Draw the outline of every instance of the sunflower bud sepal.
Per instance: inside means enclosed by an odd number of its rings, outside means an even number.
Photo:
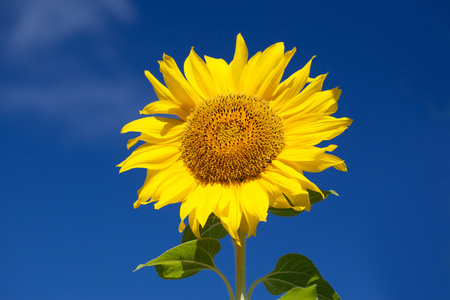
[[[219,240],[226,237],[229,234],[223,226],[219,218],[212,213],[208,218],[204,227],[200,226],[199,233],[201,238],[211,238]],[[197,239],[195,235],[189,225],[187,225],[183,232],[182,240],[181,243],[183,243]]]
[[[337,196],[339,196],[339,195],[336,191],[332,190],[327,191],[323,190],[321,190],[322,194],[318,192],[307,189],[308,192],[310,200],[310,204],[312,205],[322,201],[327,198],[330,194]],[[279,208],[269,207],[268,212],[274,215],[284,217],[292,217],[297,215],[303,212],[304,211],[299,211],[292,208]],[[292,204],[289,199],[286,195],[284,195],[288,203],[292,205]]]

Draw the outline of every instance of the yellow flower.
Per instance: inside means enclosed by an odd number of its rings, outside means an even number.
[[[342,159],[327,153],[333,151],[338,146],[332,145],[322,148],[314,146],[323,141],[331,139],[342,133],[353,121],[348,118],[335,118],[331,116],[337,109],[337,101],[341,92],[338,88],[322,91],[322,87],[326,74],[309,78],[311,60],[301,69],[280,83],[285,69],[296,49],[284,53],[284,43],[277,43],[248,59],[248,51],[243,38],[239,33],[233,60],[229,65],[223,60],[205,56],[205,62],[192,49],[184,64],[184,77],[173,58],[163,54],[163,61],[158,61],[167,87],[162,84],[149,72],[145,72],[159,99],[143,108],[141,114],[172,114],[175,118],[152,116],[133,121],[123,127],[122,132],[141,132],[140,136],[129,141],[128,149],[140,141],[145,142],[119,165],[122,172],[134,168],[147,168],[147,176],[134,207],[154,201],[156,210],[168,204],[181,202],[180,212],[181,222],[179,228],[180,232],[185,228],[184,219],[189,216],[189,224],[193,232],[199,236],[199,226],[204,226],[210,214],[214,213],[234,239],[238,239],[238,229],[255,236],[257,224],[266,219],[269,206],[277,208],[292,208],[298,211],[311,209],[307,189],[321,193],[319,188],[304,176],[303,172],[319,172],[330,167],[346,172],[346,166]]]

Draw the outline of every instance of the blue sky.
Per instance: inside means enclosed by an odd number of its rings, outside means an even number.
[[[147,69],[161,80],[157,62],[164,52],[182,63],[193,45],[198,54],[232,60],[236,35],[242,33],[251,55],[279,41],[285,42],[287,49],[298,48],[285,74],[290,74],[303,66],[313,55],[312,76],[328,72],[325,89],[340,86],[343,91],[336,116],[354,118],[353,126],[332,142],[339,145],[335,153],[347,161],[348,173],[331,170],[308,176],[323,189],[334,189],[340,194],[314,206],[311,211],[294,218],[269,217],[267,223],[259,224],[257,236],[249,239],[247,252],[248,284],[270,272],[280,256],[293,252],[308,256],[343,299],[441,299],[450,294],[450,210],[449,193],[450,99],[447,86],[450,63],[450,5],[447,1],[269,1],[214,1],[46,0],[1,1],[0,38],[0,120],[2,143],[0,149],[1,168],[0,245],[0,299],[213,299],[227,299],[227,291],[217,275],[206,271],[182,281],[163,281],[151,267],[132,273],[133,269],[179,243],[181,236],[178,232],[178,204],[156,211],[150,205],[134,210],[132,205],[145,176],[144,170],[135,170],[119,175],[115,165],[127,157],[126,142],[132,135],[119,135],[122,125],[139,117],[138,110],[157,98],[144,74]],[[225,238],[216,261],[218,266],[233,282],[234,262],[231,242]],[[252,299],[275,299],[261,285],[256,288]]]

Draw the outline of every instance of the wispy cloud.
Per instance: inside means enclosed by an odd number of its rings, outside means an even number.
[[[107,37],[115,36],[112,27],[118,24],[132,24],[137,16],[134,6],[127,0],[27,0],[8,3],[2,7],[11,10],[7,31],[3,30],[6,43],[0,46],[3,53],[1,61],[6,71],[0,77],[3,86],[0,90],[0,114],[19,115],[25,112],[31,112],[49,119],[66,128],[76,136],[91,138],[112,133],[117,135],[117,129],[127,121],[136,116],[146,101],[152,100],[152,95],[145,95],[150,89],[142,90],[143,73],[134,74],[123,57],[116,53],[112,39]],[[63,45],[72,43],[81,35],[87,36],[89,41],[82,52],[71,52]]]
[[[80,33],[89,34],[97,34],[103,30],[107,30],[108,24],[111,20],[117,20],[123,22],[130,22],[135,18],[136,14],[132,5],[126,0],[60,0],[56,1],[52,0],[28,0],[26,1],[17,1],[16,7],[10,7],[16,11],[14,20],[9,25],[10,29],[6,39],[6,44],[8,52],[13,53],[27,53],[43,47],[47,48],[55,45]]]
[[[99,80],[95,81],[82,81],[74,83],[66,83],[52,87],[29,86],[25,88],[15,87],[4,89],[0,92],[0,98],[9,100],[0,103],[1,114],[19,113],[25,115],[32,113],[51,119],[59,126],[63,126],[74,134],[86,138],[94,138],[101,135],[117,134],[119,129],[127,122],[138,116],[138,110],[144,105],[144,101],[150,99],[136,83],[137,81],[128,80],[110,81]]]

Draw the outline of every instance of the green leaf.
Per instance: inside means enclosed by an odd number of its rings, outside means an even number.
[[[212,213],[208,218],[208,219],[204,227],[200,227],[200,236],[203,238],[208,238],[221,239],[227,236],[229,234],[224,227],[223,227],[219,218]],[[193,240],[197,239],[197,238],[192,231],[189,225],[184,230],[181,243],[184,243]]]
[[[316,285],[314,285],[304,288],[296,287],[292,289],[280,298],[277,300],[317,300],[317,296]]]
[[[339,196],[337,192],[333,190],[327,191],[321,190],[324,196],[324,197],[319,193],[315,191],[309,190],[308,191],[310,197],[310,201],[311,205],[315,204],[322,201],[326,198],[328,197],[328,195],[332,194],[336,196]]]
[[[297,215],[301,213],[303,211],[297,211],[293,209],[289,208],[283,209],[279,208],[269,207],[268,212],[274,215],[284,217],[292,217]]]
[[[295,216],[299,214],[304,211],[297,211],[291,208],[280,209],[280,208],[269,207],[269,208],[268,212],[278,216],[285,217],[290,217]],[[311,205],[323,201],[329,194],[333,194],[334,195],[339,196],[334,190],[326,191],[322,190],[324,197],[319,193],[308,189],[310,200]],[[284,195],[287,201],[291,204],[291,203],[288,198]]]
[[[183,279],[194,275],[203,270],[211,270],[216,271],[214,260],[215,255],[220,251],[221,247],[220,242],[214,239],[208,238],[186,242],[167,251],[160,256],[144,264],[140,264],[134,271],[141,269],[143,267],[154,266],[159,276],[164,279]]]
[[[305,288],[316,284],[317,296],[318,300],[339,300],[340,298],[327,281],[324,280],[315,266],[308,258],[302,255],[293,253],[282,256],[278,261],[273,271],[264,277],[260,279],[264,284],[269,293],[276,295],[290,291],[292,288],[297,287]]]

